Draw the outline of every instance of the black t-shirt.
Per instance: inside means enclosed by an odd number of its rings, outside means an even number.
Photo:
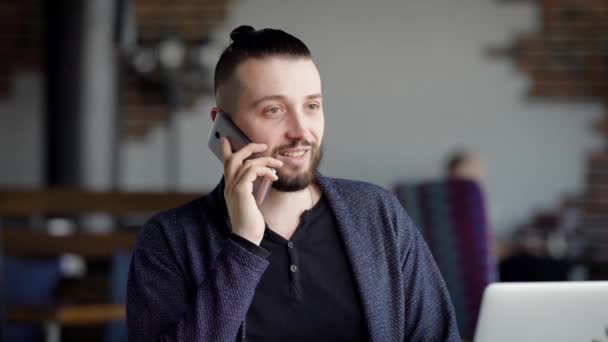
[[[270,263],[257,286],[253,300],[246,317],[246,338],[248,342],[269,341],[362,341],[367,339],[359,298],[349,263],[335,225],[333,216],[325,198],[323,196],[314,207],[302,214],[300,223],[291,240],[286,240],[267,226],[261,246],[265,251],[251,243],[247,248],[267,257]],[[247,240],[234,237],[242,245],[247,245]]]

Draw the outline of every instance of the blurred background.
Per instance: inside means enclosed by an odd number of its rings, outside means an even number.
[[[211,0],[5,0],[0,6],[0,223],[2,238],[2,339],[8,341],[125,340],[124,297],[130,252],[139,224],[153,213],[193,199],[210,191],[222,177],[222,167],[206,147],[213,97],[213,70],[222,50],[229,44],[229,31],[242,24],[282,29],[302,39],[309,47],[322,76],[325,114],[325,157],[320,169],[324,175],[372,182],[394,191],[424,234],[448,283],[464,338],[473,335],[482,289],[491,281],[519,281],[608,279],[608,32],[608,0],[467,0],[349,1]]]

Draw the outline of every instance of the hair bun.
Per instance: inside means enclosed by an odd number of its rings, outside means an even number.
[[[255,29],[251,26],[247,25],[243,25],[238,27],[231,32],[230,37],[232,41],[236,42],[243,39],[245,37],[254,32],[255,32]]]

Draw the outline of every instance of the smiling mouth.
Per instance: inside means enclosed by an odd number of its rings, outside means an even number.
[[[289,152],[279,153],[279,155],[287,157],[300,157],[304,155],[307,151],[308,150],[299,150],[301,151],[297,151]]]

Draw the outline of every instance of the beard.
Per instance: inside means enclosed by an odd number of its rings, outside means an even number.
[[[310,153],[310,159],[308,168],[301,170],[289,171],[282,169],[284,168],[277,169],[278,180],[272,183],[272,188],[284,192],[294,192],[302,190],[309,186],[313,182],[314,178],[323,156],[322,146],[303,140],[297,140],[288,146],[282,146],[274,149],[272,155],[275,159],[278,155],[280,150],[287,148],[294,148],[298,146],[310,146],[308,153]]]

